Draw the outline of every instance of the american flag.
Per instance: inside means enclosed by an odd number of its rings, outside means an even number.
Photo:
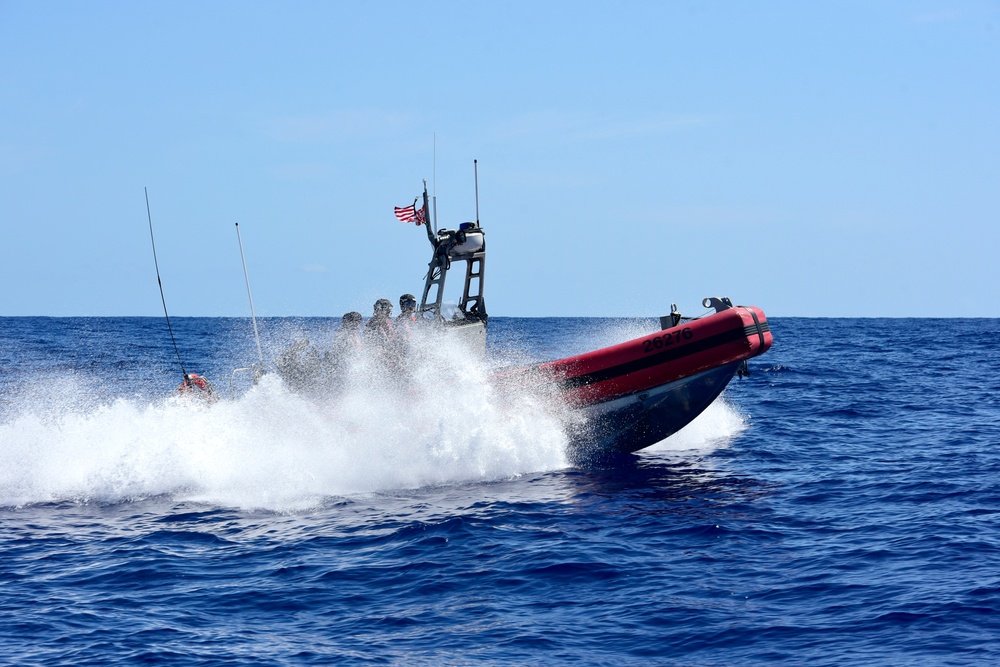
[[[425,220],[424,209],[417,210],[415,203],[407,207],[394,207],[395,216],[402,222],[414,222],[417,226],[424,224]]]

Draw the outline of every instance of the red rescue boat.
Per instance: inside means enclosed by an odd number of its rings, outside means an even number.
[[[766,317],[761,309],[751,306],[733,306],[729,299],[710,298],[703,303],[707,307],[714,307],[716,313],[688,320],[675,311],[661,320],[661,331],[623,343],[574,356],[544,363],[507,375],[508,380],[527,371],[537,375],[541,384],[550,384],[572,405],[583,412],[587,419],[573,433],[574,458],[588,460],[630,453],[659,442],[687,425],[719,396],[734,376],[746,373],[746,361],[767,351],[773,340]]]

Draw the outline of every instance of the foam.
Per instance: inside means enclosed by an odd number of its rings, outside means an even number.
[[[331,497],[470,481],[493,481],[566,466],[565,409],[527,390],[495,398],[487,369],[466,351],[439,345],[425,347],[410,359],[410,380],[402,385],[388,380],[384,367],[364,356],[348,367],[346,389],[335,394],[307,396],[291,392],[276,374],[270,374],[240,398],[210,404],[178,397],[149,402],[122,397],[95,404],[87,390],[69,381],[50,382],[0,425],[0,505],[72,501],[118,502],[160,495],[234,507],[296,510],[316,505]],[[36,398],[48,394],[48,402]]]
[[[681,430],[662,441],[642,451],[651,453],[658,452],[690,452],[707,453],[727,446],[730,441],[748,428],[747,418],[734,406],[727,401],[724,395],[717,399],[706,409]]]
[[[114,396],[85,376],[72,373],[35,383],[15,397],[6,396],[0,432],[0,507],[56,502],[122,502],[160,496],[237,508],[294,511],[320,506],[331,498],[468,482],[498,481],[567,467],[568,431],[580,417],[554,397],[531,387],[504,387],[502,396],[490,380],[491,369],[506,365],[499,358],[488,364],[457,341],[423,340],[418,335],[406,364],[406,381],[396,383],[377,359],[360,354],[344,369],[341,389],[305,395],[293,391],[273,372],[239,397],[210,404],[177,396],[155,399]],[[744,419],[733,407],[720,399],[683,430],[647,451],[708,451],[724,445],[747,426]],[[620,331],[591,332],[594,346],[609,344],[608,337],[628,337]],[[523,362],[523,353],[514,349],[512,361]]]

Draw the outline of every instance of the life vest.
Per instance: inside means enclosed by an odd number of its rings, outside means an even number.
[[[402,313],[395,319],[395,325],[404,336],[408,338],[412,335],[413,326],[417,319],[416,315],[413,313]]]
[[[392,320],[385,316],[374,316],[365,324],[364,333],[366,340],[371,340],[374,344],[379,345],[387,344],[395,338],[395,332]]]
[[[194,373],[186,374],[185,380],[176,388],[180,395],[195,396],[213,401],[218,399],[213,386],[206,378]]]

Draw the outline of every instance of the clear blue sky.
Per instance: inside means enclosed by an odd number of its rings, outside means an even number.
[[[436,189],[441,226],[475,218],[473,159],[479,160],[480,216],[489,241],[486,302],[492,316],[653,316],[667,312],[672,301],[693,315],[705,295],[726,295],[777,316],[1000,316],[1000,3],[985,0],[780,2],[35,2],[0,2],[0,315],[161,315],[142,188],[148,186],[161,274],[171,316],[249,314],[234,222],[240,225],[258,315],[338,315],[353,308],[369,315],[375,298],[420,290],[431,249],[421,229],[395,221],[391,207],[411,203],[425,178]]]

